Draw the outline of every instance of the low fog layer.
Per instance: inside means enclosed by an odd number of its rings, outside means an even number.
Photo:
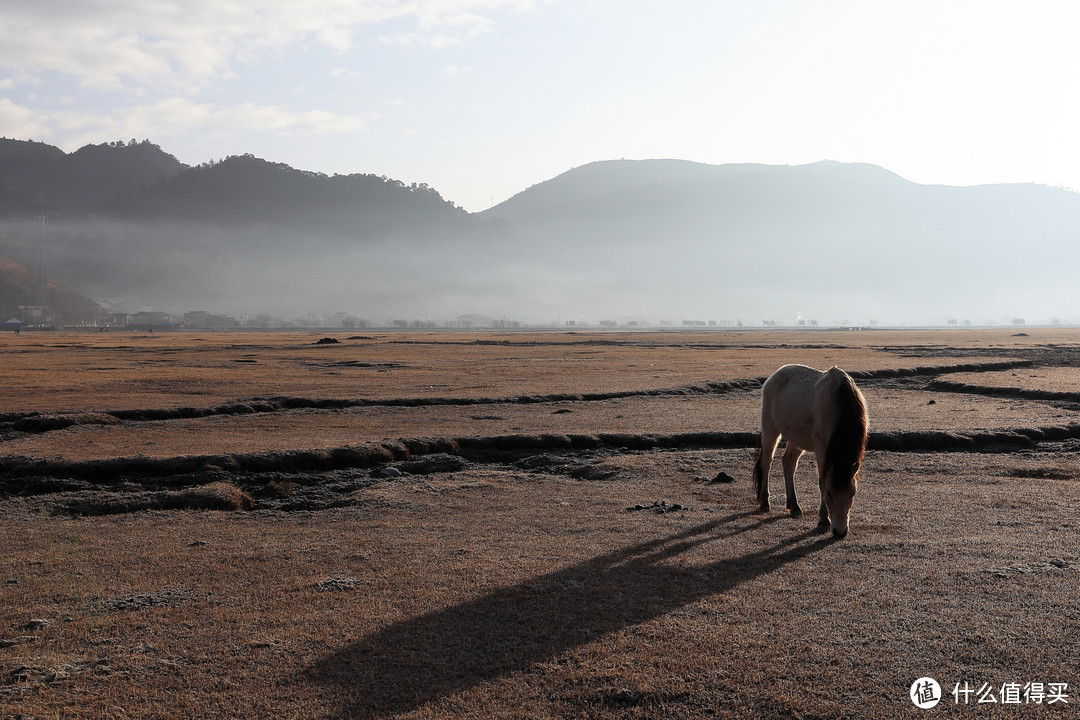
[[[714,166],[678,161],[612,161],[584,166],[529,189],[486,212],[472,216],[443,202],[433,190],[362,179],[384,194],[378,204],[366,205],[359,178],[325,178],[248,158],[242,188],[235,179],[207,189],[209,168],[185,171],[149,192],[130,194],[104,212],[40,220],[9,220],[0,225],[0,252],[35,267],[43,251],[50,277],[116,310],[208,311],[213,313],[291,317],[345,313],[379,324],[398,319],[444,322],[469,313],[528,323],[697,320],[736,323],[903,324],[1080,322],[1080,307],[1071,276],[1080,252],[1080,195],[1030,184],[958,188],[916,185],[874,166],[825,163],[796,167],[742,165]]]
[[[830,323],[944,324],[951,319],[976,323],[1080,321],[1080,298],[1074,290],[1071,269],[1080,257],[1080,194],[1036,185],[1001,185],[964,188],[917,185],[875,166],[825,162],[796,167],[751,165],[711,166],[679,161],[614,161],[588,165],[529,189],[482,215],[502,219],[532,237],[568,250],[567,263],[593,268],[603,296],[622,298],[635,314],[669,313],[689,318],[795,321],[800,318]]]
[[[514,279],[492,269],[498,251],[471,237],[471,250],[403,237],[380,237],[378,242],[358,242],[354,238],[310,233],[259,224],[224,227],[194,223],[93,220],[51,222],[47,228],[30,223],[0,225],[8,254],[34,268],[39,247],[44,247],[48,277],[74,288],[112,309],[177,311],[200,310],[231,314],[267,314],[289,318],[309,313],[326,314],[345,312],[376,322],[441,315],[440,311],[464,313],[479,305],[496,306],[516,293]]]

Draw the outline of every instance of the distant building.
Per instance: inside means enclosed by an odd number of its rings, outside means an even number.
[[[142,311],[129,316],[129,321],[128,325],[140,329],[172,329],[174,325],[174,319],[172,315],[162,312],[152,312]]]
[[[186,327],[192,328],[215,329],[225,329],[237,327],[238,323],[236,319],[230,316],[214,314],[203,311],[193,311],[184,313],[182,324]]]
[[[52,309],[47,306],[20,306],[19,309],[25,326],[34,327],[52,327],[55,323],[55,317]]]
[[[106,326],[115,327],[124,327],[131,324],[131,316],[126,313],[112,313],[105,316],[101,324]]]
[[[464,314],[456,317],[454,320],[447,323],[447,327],[467,329],[474,328],[487,328],[496,326],[496,322],[494,318],[479,314]]]

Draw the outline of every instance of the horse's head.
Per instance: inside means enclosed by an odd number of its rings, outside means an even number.
[[[828,510],[833,536],[839,538],[845,537],[849,529],[849,521],[850,513],[858,486],[859,463],[855,463],[850,469],[838,473],[835,467],[831,468],[831,472],[826,475],[823,497]]]
[[[829,514],[829,518],[834,536],[840,539],[847,534],[849,527],[849,516],[858,485],[860,467],[868,440],[866,408],[864,398],[851,379],[841,371],[837,371],[840,376],[833,397],[836,417],[825,455],[825,476],[822,488],[822,497]]]

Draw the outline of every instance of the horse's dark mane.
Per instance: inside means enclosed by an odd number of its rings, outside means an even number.
[[[850,486],[864,455],[867,437],[867,420],[865,403],[850,377],[844,374],[842,382],[836,387],[835,396],[837,411],[836,423],[826,449],[825,467],[832,467],[831,478],[833,487],[838,489]]]

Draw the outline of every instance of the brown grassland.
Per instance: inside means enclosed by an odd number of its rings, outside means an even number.
[[[580,333],[338,333],[331,344],[310,333],[28,333],[0,337],[0,718],[837,718],[1066,716],[1080,705],[1080,330],[1058,329]],[[780,463],[773,466],[773,513],[756,513],[751,483],[761,379],[789,361],[851,371],[868,399],[870,442],[849,535],[841,541],[817,532],[814,459],[806,456],[796,478],[806,516],[786,517]],[[907,696],[914,680],[936,677],[945,696],[938,708],[920,711]]]

